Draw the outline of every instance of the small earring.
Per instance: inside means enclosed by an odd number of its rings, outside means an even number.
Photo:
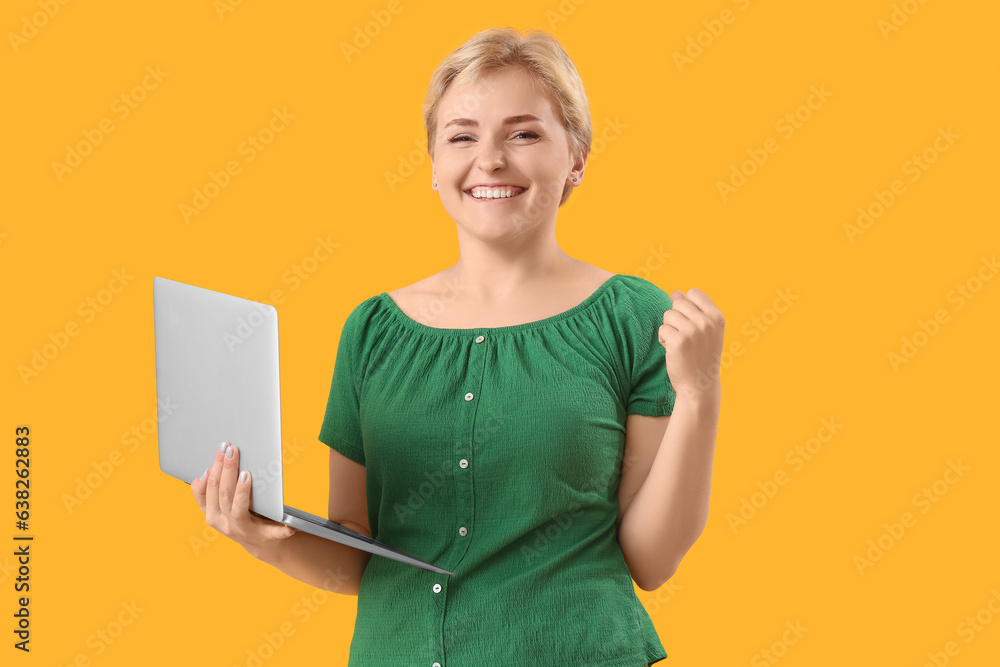
[[[577,177],[573,177],[572,181],[573,180],[575,183],[578,180]]]
[[[434,184],[433,182],[433,187],[436,187],[437,185],[436,181]]]

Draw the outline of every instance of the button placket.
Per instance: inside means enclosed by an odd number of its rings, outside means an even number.
[[[472,402],[483,387],[487,345],[482,345],[486,340],[488,332],[475,335],[469,357],[470,361],[469,365],[470,373],[467,379],[470,383],[469,390],[464,397],[466,403],[471,403],[469,407],[472,411],[469,421],[469,436],[466,449],[470,454],[475,446],[474,438],[476,423],[476,417],[479,411],[476,405],[479,401]],[[458,532],[461,537],[469,535],[473,509],[472,478],[470,474],[460,475],[457,482],[458,488],[462,490],[469,502],[464,504],[459,502],[457,518],[463,525],[459,525]],[[458,460],[459,467],[463,470],[467,470],[471,466],[469,457]],[[466,450],[461,453],[466,455]]]
[[[489,332],[470,337],[472,342],[469,354],[468,372],[464,380],[466,384],[462,407],[471,411],[465,423],[465,430],[455,442],[455,452],[459,470],[455,476],[455,520],[459,523],[458,534],[464,538],[469,534],[472,525],[474,510],[473,480],[470,468],[475,445],[476,419],[480,395],[484,382],[487,345],[483,345]],[[443,626],[446,605],[444,598],[447,594],[448,578],[441,583],[434,583],[431,588],[433,596],[440,596],[438,604],[441,614],[441,621]],[[450,562],[454,564],[460,561],[468,547],[469,541],[463,540],[455,543],[455,549]],[[441,643],[441,657],[446,654],[448,647]],[[441,662],[434,662],[431,667],[440,667]]]

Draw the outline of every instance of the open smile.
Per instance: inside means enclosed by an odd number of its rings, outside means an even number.
[[[500,203],[521,196],[528,189],[510,186],[511,187],[505,187],[490,189],[473,188],[462,192],[478,202],[489,202]],[[474,190],[478,192],[479,196],[473,194]]]

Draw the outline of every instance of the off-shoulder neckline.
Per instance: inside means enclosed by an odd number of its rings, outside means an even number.
[[[418,322],[405,314],[387,292],[383,292],[377,296],[386,307],[395,320],[411,329],[425,334],[447,336],[467,336],[471,334],[490,332],[494,334],[511,333],[540,328],[565,320],[582,312],[599,300],[612,284],[625,275],[616,273],[608,278],[593,292],[578,304],[563,312],[541,319],[520,324],[497,327],[449,328],[434,327]]]

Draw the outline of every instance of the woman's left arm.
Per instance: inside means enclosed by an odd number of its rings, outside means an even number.
[[[620,520],[618,539],[632,577],[642,590],[655,591],[673,575],[683,557],[702,533],[708,518],[712,469],[720,401],[718,397],[697,397],[678,394],[673,411],[646,478],[630,501]]]
[[[646,478],[632,497],[620,519],[618,539],[633,579],[643,590],[654,591],[673,576],[681,560],[701,534],[707,524],[713,459],[721,399],[720,363],[725,322],[722,314],[704,292],[692,288],[687,295],[677,289],[671,293],[672,309],[665,312],[658,336],[665,349],[667,371],[676,395],[674,407]]]

